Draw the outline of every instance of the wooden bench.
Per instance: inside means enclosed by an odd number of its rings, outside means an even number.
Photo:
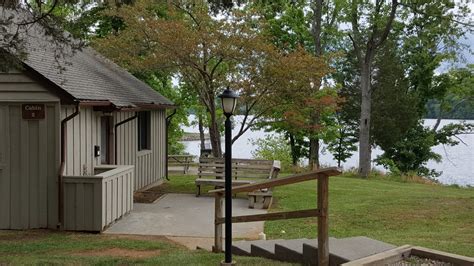
[[[280,168],[280,161],[245,159],[232,159],[232,178],[233,176],[232,186],[237,186],[247,184],[251,184],[262,179],[270,179],[277,178]],[[201,195],[201,185],[211,185],[217,188],[224,187],[225,183],[224,176],[224,158],[200,158],[198,170],[198,177],[195,181],[197,188],[197,196]],[[248,193],[249,199],[249,207],[252,208],[261,203],[263,208],[267,208],[271,205],[272,199],[272,192],[268,189],[264,189]]]
[[[190,165],[193,161],[195,156],[191,155],[168,155],[168,167],[169,171],[175,172],[179,172],[185,174],[187,174],[189,170],[190,166]]]

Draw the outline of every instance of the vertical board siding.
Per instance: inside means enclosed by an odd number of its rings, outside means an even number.
[[[165,147],[166,143],[165,134],[166,127],[165,122],[165,110],[151,111],[151,150],[147,151],[138,151],[138,127],[137,119],[132,120],[118,127],[116,132],[117,136],[117,165],[135,165],[135,170],[134,191],[141,189],[157,182],[163,179],[166,173],[165,164]],[[133,112],[118,112],[114,114],[114,123],[116,124],[129,118],[136,114]]]
[[[131,211],[133,207],[133,191],[130,185],[133,181],[134,175],[134,166],[120,166],[112,170],[107,171],[96,176],[80,177],[82,176],[65,176],[64,180],[65,186],[65,222],[64,226],[66,230],[85,231],[94,231],[98,232],[102,231],[110,225]]]
[[[120,126],[114,134],[118,134],[117,139],[117,163],[121,165],[136,165],[135,171],[134,190],[139,190],[160,180],[165,176],[165,155],[164,146],[166,142],[165,137],[165,110],[151,111],[151,150],[138,152],[138,137],[137,120],[135,119],[127,123]],[[128,118],[132,117],[136,113],[128,112],[120,112],[115,114],[115,123],[118,123]]]
[[[4,105],[0,105],[0,214],[0,228],[10,228],[10,181],[11,183],[10,176],[9,168],[10,162],[10,145],[8,145],[10,140],[9,127],[9,112],[8,106]]]
[[[66,143],[67,147],[65,171],[64,175],[74,176],[93,175],[95,166],[100,165],[100,157],[94,157],[93,151],[95,145],[100,145],[100,112],[96,112],[90,107],[85,108],[81,107],[79,115],[68,121],[66,126],[67,130]],[[75,112],[75,106],[64,106],[61,110],[61,119],[64,119]]]
[[[0,229],[56,228],[57,222],[57,177],[59,165],[59,143],[58,139],[59,123],[59,99],[46,88],[21,71],[14,70],[0,73]],[[46,118],[41,120],[23,120],[21,113],[21,103],[44,103],[46,107]]]
[[[21,103],[0,103],[0,135],[1,143],[0,166],[1,170],[0,179],[0,229],[21,229],[44,228],[55,228],[57,224],[57,175],[59,166],[58,143],[57,139],[59,128],[59,103],[45,103],[46,119],[36,120],[26,120],[22,119]]]

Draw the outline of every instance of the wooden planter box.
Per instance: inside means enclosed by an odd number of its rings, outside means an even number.
[[[405,245],[400,247],[377,254],[357,260],[342,264],[344,266],[356,266],[395,265],[400,265],[399,263],[403,262],[404,259],[408,259],[410,256],[414,256],[425,259],[429,259],[442,262],[447,263],[458,266],[474,266],[474,258],[459,255],[416,246]]]

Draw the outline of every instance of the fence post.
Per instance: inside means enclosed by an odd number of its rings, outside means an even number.
[[[223,217],[223,197],[222,193],[215,193],[215,235],[213,252],[218,253],[222,252],[223,250],[223,226],[221,220]]]
[[[318,217],[318,266],[329,266],[329,247],[328,224],[328,175],[320,174],[318,180],[318,207],[320,214]]]

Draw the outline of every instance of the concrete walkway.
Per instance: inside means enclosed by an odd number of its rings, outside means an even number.
[[[167,194],[151,204],[136,203],[131,213],[117,222],[104,232],[108,234],[154,235],[166,236],[189,247],[196,248],[195,243],[202,242],[202,246],[207,249],[213,240],[214,234],[214,198],[208,197],[197,197],[191,194]],[[264,226],[264,222],[252,222],[246,223],[233,224],[233,238],[257,239],[260,232],[263,232]],[[249,209],[247,199],[233,199],[233,215],[245,215],[266,213],[266,210],[256,209]],[[179,241],[180,238],[185,242]]]

